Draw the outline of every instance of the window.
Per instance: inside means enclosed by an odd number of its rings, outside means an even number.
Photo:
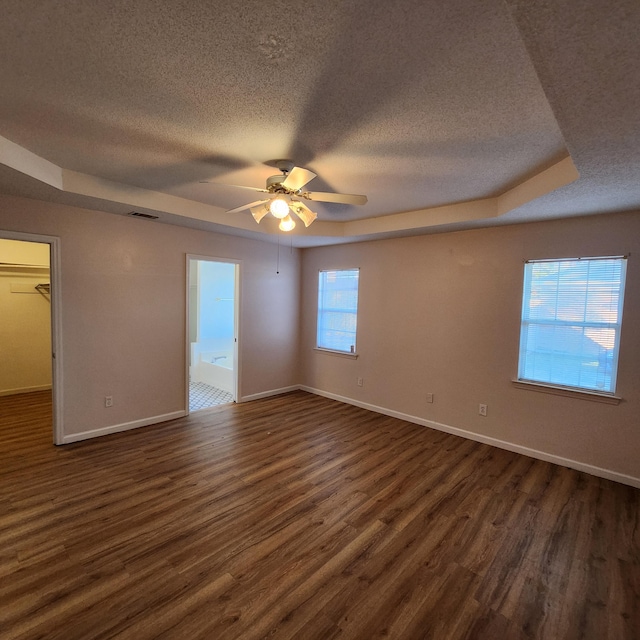
[[[615,390],[625,279],[626,259],[621,257],[586,258],[527,262],[525,266],[518,379],[612,394]]]
[[[317,339],[317,347],[330,350],[355,354],[356,341],[359,268],[349,270],[332,270],[319,272]]]

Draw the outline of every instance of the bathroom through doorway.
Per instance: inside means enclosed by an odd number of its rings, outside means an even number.
[[[189,412],[237,401],[238,307],[239,262],[196,256],[188,256],[188,397]]]

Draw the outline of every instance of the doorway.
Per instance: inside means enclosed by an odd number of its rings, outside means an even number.
[[[187,405],[190,412],[237,401],[238,387],[238,316],[239,262],[198,256],[187,256],[188,291],[187,310],[188,323],[187,350]]]
[[[54,444],[62,444],[62,410],[60,392],[61,358],[59,279],[59,238],[9,231],[0,231],[0,306],[3,310],[3,330],[0,334],[0,361],[7,363],[0,373],[0,397],[4,398],[7,406],[17,406],[31,400],[40,405],[45,393],[51,406],[51,417],[49,422]]]

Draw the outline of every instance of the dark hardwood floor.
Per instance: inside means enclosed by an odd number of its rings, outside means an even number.
[[[297,391],[275,398],[201,411],[185,419],[61,447],[51,445],[50,398],[46,393],[0,398],[0,628],[1,638],[92,639],[315,639],[432,638],[437,640],[526,638],[616,640],[640,638],[640,490]]]

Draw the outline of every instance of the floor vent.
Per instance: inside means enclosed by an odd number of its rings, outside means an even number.
[[[133,211],[127,214],[129,216],[142,218],[146,219],[153,220],[159,219],[159,216],[154,215],[150,214]]]

